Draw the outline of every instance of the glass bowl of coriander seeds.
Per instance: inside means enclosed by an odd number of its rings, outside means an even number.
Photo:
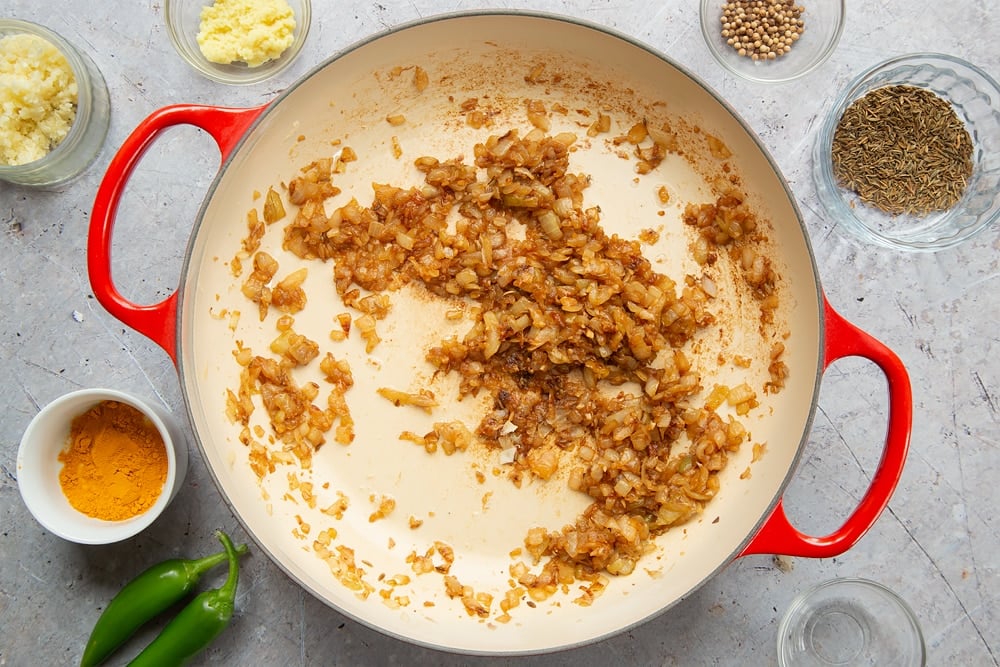
[[[728,71],[752,81],[766,83],[783,83],[799,78],[816,69],[830,57],[840,40],[844,28],[846,11],[845,0],[700,0],[700,19],[703,36],[711,54]]]
[[[947,54],[921,53],[892,58],[863,72],[843,91],[823,123],[814,146],[813,175],[819,199],[832,219],[863,239],[893,249],[930,252],[957,245],[992,226],[1000,217],[1000,84],[980,68]]]

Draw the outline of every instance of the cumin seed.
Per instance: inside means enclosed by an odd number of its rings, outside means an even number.
[[[849,105],[836,126],[832,147],[833,173],[841,186],[854,191],[862,202],[891,214],[907,214],[922,215],[951,208],[962,198],[973,170],[973,145],[968,132],[950,104],[930,90],[908,85],[894,85],[873,90]]]

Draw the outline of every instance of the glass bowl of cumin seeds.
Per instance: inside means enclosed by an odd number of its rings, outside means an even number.
[[[814,149],[813,175],[819,199],[833,219],[863,239],[889,248],[917,251],[933,251],[957,245],[990,227],[1000,218],[1000,84],[976,66],[947,54],[921,53],[893,58],[867,70],[855,79],[840,96],[821,127]]]

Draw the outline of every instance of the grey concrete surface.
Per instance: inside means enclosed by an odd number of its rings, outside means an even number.
[[[68,0],[5,0],[0,14],[44,23],[89,53],[103,72],[111,92],[113,115],[105,150],[86,175],[62,188],[35,190],[0,184],[0,406],[0,665],[74,664],[99,610],[126,580],[154,561],[213,550],[212,529],[222,526],[240,540],[246,537],[226,506],[193,444],[190,470],[182,493],[159,521],[137,538],[103,548],[69,544],[43,530],[28,513],[18,493],[15,459],[21,433],[39,408],[58,395],[80,387],[109,386],[146,396],[184,415],[176,372],[161,349],[110,317],[93,298],[86,271],[86,233],[94,192],[114,150],[147,113],[177,101],[246,107],[266,101],[318,63],[359,39],[411,19],[445,11],[483,7],[531,8],[587,18],[635,37],[666,53],[714,87],[760,135],[793,188],[809,231],[826,294],[840,313],[891,346],[904,360],[913,381],[915,406],[912,451],[898,491],[874,528],[849,552],[829,560],[790,559],[790,569],[763,555],[736,562],[665,614],[610,640],[553,655],[522,658],[471,658],[415,647],[358,624],[311,597],[262,555],[247,558],[234,623],[195,664],[286,665],[740,665],[775,665],[777,628],[783,611],[799,592],[830,577],[861,576],[885,583],[910,603],[923,626],[930,665],[996,665],[1000,659],[1000,464],[1000,369],[997,320],[1000,312],[1000,230],[993,229],[957,249],[918,256],[880,249],[850,237],[821,212],[810,177],[810,149],[821,119],[842,87],[860,71],[889,56],[917,51],[954,53],[1000,76],[1000,16],[991,0],[851,0],[843,40],[827,64],[794,84],[771,86],[749,83],[722,72],[701,40],[696,1],[591,0],[366,2],[314,0],[312,33],[298,62],[277,79],[246,87],[226,87],[201,78],[176,56],[167,39],[162,3],[81,3]],[[154,144],[126,193],[115,242],[115,270],[135,302],[153,302],[170,293],[176,283],[192,218],[218,165],[215,144],[194,129],[176,129]],[[866,361],[844,360],[825,374],[811,441],[785,497],[792,518],[806,530],[834,529],[861,497],[878,456],[885,410],[881,378]],[[129,655],[151,636],[147,631],[126,647]]]

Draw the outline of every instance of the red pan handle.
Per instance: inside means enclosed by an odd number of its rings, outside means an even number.
[[[855,510],[842,526],[831,534],[821,537],[809,536],[796,529],[787,518],[781,498],[761,528],[739,555],[760,554],[778,554],[819,558],[836,556],[848,550],[870,529],[886,506],[900,478],[908,449],[912,422],[912,394],[908,375],[900,359],[884,345],[837,314],[824,297],[826,347],[823,367],[824,371],[836,360],[851,356],[864,357],[876,363],[888,380],[889,402],[888,428],[883,453],[868,490]]]
[[[176,329],[177,311],[176,292],[158,303],[140,306],[130,301],[119,292],[111,277],[111,247],[113,226],[125,186],[143,155],[160,133],[175,125],[193,125],[206,131],[216,142],[221,152],[221,162],[225,161],[251,125],[268,105],[249,108],[229,108],[198,105],[173,105],[154,111],[132,132],[112,159],[97,192],[92,210],[88,241],[88,268],[91,285],[96,297],[105,309],[120,321],[151,339],[164,349],[176,366]]]

